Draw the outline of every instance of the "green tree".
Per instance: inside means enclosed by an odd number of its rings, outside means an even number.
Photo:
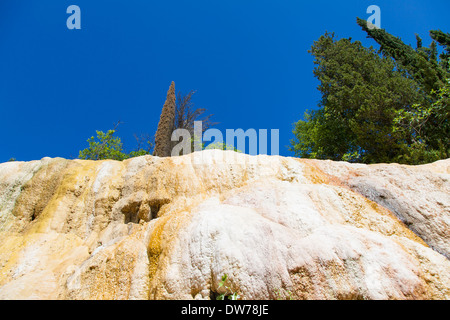
[[[413,163],[426,163],[450,157],[450,77],[445,86],[441,88],[436,92],[438,100],[428,107],[418,104],[414,105],[410,110],[401,109],[396,112],[396,118],[394,119],[393,132],[400,132],[404,135],[411,137],[411,144],[403,143],[403,154],[399,156],[400,162]]]
[[[406,71],[421,87],[425,95],[430,93],[434,90],[439,90],[445,83],[447,76],[447,68],[443,68],[431,55],[424,55],[424,50],[421,46],[416,50],[410,46],[405,44],[401,39],[390,34],[383,29],[369,28],[366,20],[358,18],[357,23],[368,36],[377,42],[380,46],[380,52],[385,56],[394,59],[399,67]],[[430,34],[441,44],[445,46],[446,42],[445,34],[439,31],[431,31]],[[431,48],[431,52],[436,49]],[[421,44],[421,39],[418,43]]]
[[[295,138],[292,142],[291,150],[301,157],[353,161],[369,163],[378,162],[389,162],[397,159],[403,148],[397,141],[409,140],[407,136],[401,136],[402,131],[393,132],[392,126],[397,110],[404,109],[408,110],[416,103],[423,102],[416,82],[409,78],[404,76],[404,73],[392,59],[378,55],[374,48],[366,48],[358,41],[353,42],[349,39],[337,40],[334,34],[327,33],[315,42],[310,52],[315,58],[315,65],[314,74],[320,82],[318,88],[322,95],[318,110],[308,111],[305,115],[305,119],[297,122],[294,129]]]
[[[123,144],[120,138],[115,136],[116,131],[118,124],[112,130],[108,130],[106,133],[102,131],[96,131],[97,137],[92,137],[87,140],[89,147],[79,152],[79,159],[92,160],[103,160],[108,159],[122,161],[131,158],[150,154],[153,145],[148,136],[135,137],[138,143],[137,149],[128,153],[124,152]]]
[[[440,55],[441,63],[440,62],[441,67],[445,70],[450,70],[450,33],[445,33],[440,30],[431,30],[430,33],[431,38],[442,46],[444,47],[444,52]]]
[[[366,33],[380,45],[380,51],[386,56],[394,59],[399,66],[407,72],[407,76],[411,77],[421,88],[422,101],[408,108],[397,110],[394,128],[395,132],[409,133],[409,139],[402,142],[403,155],[399,158],[409,163],[422,163],[440,159],[448,155],[448,138],[449,134],[448,125],[449,116],[448,101],[445,97],[450,75],[449,61],[450,57],[450,34],[437,30],[431,30],[430,35],[433,40],[429,48],[423,47],[421,37],[416,34],[417,46],[415,50],[410,46],[406,45],[398,38],[381,29],[375,30],[367,27],[367,22],[357,18],[357,22]],[[438,59],[437,43],[444,48]]]
[[[127,155],[123,151],[123,144],[120,138],[114,136],[116,130],[108,130],[106,133],[102,131],[96,131],[97,135],[97,138],[92,137],[87,140],[89,147],[79,152],[79,158],[87,160],[103,160],[108,159],[121,161],[127,159]]]
[[[415,164],[435,161],[449,156],[449,119],[450,35],[439,30],[431,30],[430,35],[433,40],[428,48],[424,46],[420,36],[416,35],[417,45],[415,49],[382,29],[370,28],[365,20],[357,19],[357,22],[366,34],[380,45],[378,52],[371,47],[365,48],[358,42],[353,42],[349,39],[336,40],[333,34],[328,33],[315,42],[310,52],[315,56],[315,66],[314,73],[320,82],[319,89],[322,95],[318,110],[308,111],[303,119],[296,123],[294,129],[295,138],[291,148],[298,156],[305,157],[364,162],[395,162]],[[438,44],[444,48],[438,57]]]

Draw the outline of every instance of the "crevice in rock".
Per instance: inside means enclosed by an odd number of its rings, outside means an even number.
[[[137,212],[133,213],[134,212],[129,212],[125,214],[124,215],[124,222],[125,224],[132,223],[139,223],[140,219],[139,220],[138,214]]]
[[[142,198],[136,197],[127,200],[129,201],[123,200],[124,204],[122,205],[121,212],[124,216],[124,224],[133,223],[138,223],[142,220],[146,222],[150,221],[159,217],[161,209],[164,205],[169,203],[171,201],[166,198],[159,198],[148,200],[142,200]]]
[[[159,204],[155,204],[150,206],[151,213],[150,218],[152,220],[157,218],[158,216],[159,210],[161,209],[161,205]]]
[[[170,199],[166,198],[155,198],[157,199],[152,199],[149,201],[150,211],[150,220],[152,220],[158,218],[160,215],[160,211],[162,207],[166,204],[170,203]]]
[[[124,222],[125,224],[132,223],[139,223],[140,218],[139,215],[139,210],[141,203],[140,201],[130,201],[121,210],[124,215]]]

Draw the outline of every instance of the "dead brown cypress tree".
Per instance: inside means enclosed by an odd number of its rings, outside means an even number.
[[[155,148],[154,155],[161,157],[171,157],[171,137],[173,129],[174,124],[176,103],[175,88],[175,84],[176,83],[172,82],[167,94],[167,97],[161,113],[160,119],[155,137]]]

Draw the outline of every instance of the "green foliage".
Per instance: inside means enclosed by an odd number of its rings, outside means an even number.
[[[97,139],[93,137],[87,140],[90,147],[79,152],[79,159],[92,160],[100,160],[109,159],[122,161],[122,160],[126,159],[126,155],[123,152],[123,145],[120,138],[114,136],[115,130],[109,130],[105,133],[102,131],[96,131],[97,135]]]
[[[218,287],[219,288],[223,287],[226,291],[226,292],[217,296],[217,300],[225,300],[226,298],[229,300],[238,300],[240,297],[237,293],[232,291],[226,284],[227,278],[228,280],[228,275],[226,274],[225,273],[222,277]]]
[[[144,149],[139,146],[138,149],[129,153],[126,153],[123,148],[123,144],[120,138],[115,136],[116,130],[115,129],[109,130],[106,133],[102,131],[96,131],[97,135],[97,138],[92,137],[87,140],[89,147],[79,152],[79,159],[92,160],[103,160],[108,159],[122,161],[131,158],[149,154],[152,144],[150,141],[146,141],[148,148]]]
[[[322,95],[318,110],[307,111],[303,119],[294,124],[294,138],[291,142],[291,149],[298,156],[308,158],[328,159],[367,163],[382,162],[396,162],[412,164],[425,163],[449,157],[449,84],[445,77],[450,77],[450,71],[442,68],[442,61],[438,61],[437,43],[444,46],[448,52],[450,36],[439,31],[431,32],[435,39],[428,49],[422,46],[422,39],[417,35],[417,49],[412,48],[382,29],[368,29],[365,21],[358,19],[358,23],[368,35],[379,43],[381,55],[372,48],[365,48],[359,41],[353,42],[349,39],[337,40],[333,34],[327,33],[315,42],[310,52],[315,58],[314,74],[321,83],[318,88]]]
[[[315,42],[310,52],[315,56],[315,63],[314,75],[320,80],[319,91],[323,94],[318,110],[308,111],[305,115],[305,120],[298,121],[295,125],[294,132],[295,138],[292,142],[292,150],[300,157],[364,162],[367,163],[392,161],[400,151],[400,147],[397,143],[399,137],[392,132],[392,123],[396,110],[407,107],[420,100],[415,81],[403,76],[392,60],[378,55],[373,48],[365,48],[359,41],[353,42],[349,39],[336,40],[334,34],[327,33]]]
[[[335,118],[323,108],[317,110],[307,111],[304,116],[305,120],[300,120],[295,124],[294,133],[296,139],[291,141],[292,145],[291,151],[294,151],[297,156],[305,158],[340,160],[345,153],[350,153],[355,151],[350,151],[355,148],[351,141],[355,139],[350,137],[354,135],[346,128],[342,122]]]
[[[393,125],[393,132],[401,132],[412,139],[410,144],[404,142],[402,146],[404,153],[400,156],[401,162],[412,163],[427,163],[450,157],[450,78],[444,87],[433,93],[438,97],[436,102],[428,107],[417,104],[413,106],[410,110],[401,109],[396,112],[396,116]]]
[[[11,158],[7,161],[9,162],[13,162],[17,161],[16,158]]]
[[[438,64],[435,57],[436,49],[434,44],[428,49],[421,47],[421,40],[418,36],[418,46],[417,50],[406,44],[399,38],[392,35],[381,29],[369,29],[366,21],[358,18],[357,22],[366,33],[380,45],[380,50],[385,56],[393,59],[397,62],[398,66],[404,70],[419,84],[423,91],[423,94],[428,94],[433,90],[437,90],[442,87],[447,76],[447,68],[442,68],[442,64]],[[443,33],[439,31],[431,31],[431,36],[436,35],[435,38],[445,43],[442,37]]]
[[[450,70],[450,33],[445,33],[439,30],[431,30],[430,33],[431,38],[442,46],[444,47],[444,52],[440,55],[441,63],[440,62],[441,67],[445,70]]]

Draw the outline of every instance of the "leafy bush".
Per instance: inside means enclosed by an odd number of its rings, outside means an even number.
[[[150,151],[153,145],[151,141],[148,139],[142,143],[142,140],[138,140],[139,144],[137,150],[127,153],[124,151],[123,144],[120,138],[115,136],[116,130],[114,129],[106,132],[100,131],[96,131],[97,137],[92,137],[87,140],[89,147],[79,152],[79,158],[87,160],[103,160],[108,159],[122,161],[131,158],[150,154]],[[147,149],[142,148],[141,144],[147,144]]]

